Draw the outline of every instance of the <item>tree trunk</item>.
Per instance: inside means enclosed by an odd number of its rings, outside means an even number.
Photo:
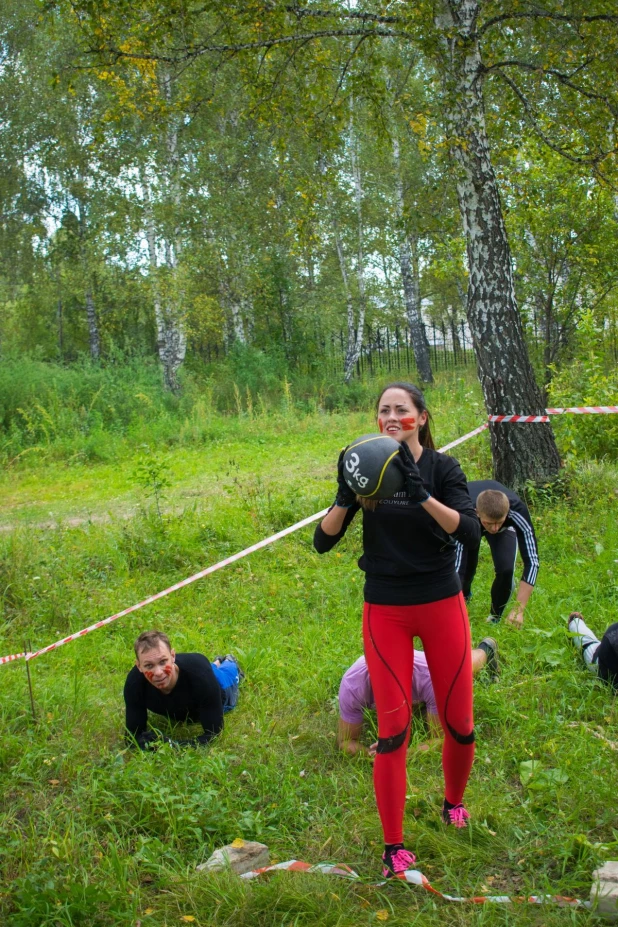
[[[334,203],[331,193],[327,186],[326,191],[327,205],[345,293],[346,305],[347,344],[344,365],[344,383],[349,382],[354,371],[354,367],[360,355],[364,325],[364,306],[361,306],[361,316],[357,328],[356,324],[353,295],[350,288],[343,245],[339,231]],[[321,174],[326,175],[327,167],[325,160],[320,158],[319,167]],[[362,244],[359,243],[360,250],[362,254]],[[359,331],[361,337],[359,342],[358,335]],[[353,157],[353,166],[356,161]]]
[[[96,310],[90,277],[86,236],[86,215],[83,203],[78,201],[77,205],[78,211],[78,224],[80,247],[80,256],[85,280],[87,281],[85,291],[85,303],[86,315],[89,337],[89,348],[92,359],[98,361],[100,357],[100,338]]]
[[[337,224],[333,214],[331,218],[336,248],[345,291],[347,312],[346,312],[348,336],[346,354],[344,364],[344,382],[349,382],[357,359],[354,355],[354,350],[350,346],[351,341],[354,337],[355,317],[353,300],[349,285],[343,248]]]
[[[222,293],[224,301],[228,305],[232,324],[232,341],[237,341],[243,345],[247,344],[247,340],[243,318],[241,302],[233,289],[222,280],[220,286],[220,292]]]
[[[93,359],[98,361],[100,358],[100,340],[94,299],[91,287],[89,286],[86,291],[85,298],[89,337],[90,354]]]
[[[357,250],[357,277],[359,296],[359,304],[358,317],[354,326],[353,314],[351,320],[348,312],[348,339],[344,371],[344,381],[349,382],[360,356],[363,344],[366,303],[364,272],[364,251],[362,209],[362,181],[360,165],[357,148],[357,138],[354,132],[352,122],[350,122],[350,135],[352,170],[354,178],[355,196],[358,223],[357,230],[358,241]],[[348,306],[352,302],[348,300]]]
[[[454,153],[459,169],[457,189],[466,240],[469,271],[467,314],[476,354],[479,377],[487,410],[489,414],[515,413],[537,415],[544,412],[543,398],[536,381],[528,353],[514,291],[510,248],[505,227],[497,182],[491,161],[485,122],[482,89],[482,63],[475,29],[480,0],[443,0],[442,13],[435,20],[442,37],[447,95],[452,101],[448,115],[450,136],[455,140]],[[489,426],[495,477],[510,487],[522,488],[526,481],[544,482],[555,478],[560,468],[560,460],[550,424],[522,424],[502,423]]]
[[[393,157],[395,165],[396,199],[397,218],[400,225],[399,257],[406,313],[418,375],[425,384],[434,383],[429,352],[422,323],[419,276],[418,271],[418,257],[413,265],[413,251],[416,251],[416,242],[413,250],[411,239],[406,233],[404,225],[404,189],[401,169],[399,140],[393,132]]]
[[[152,282],[153,299],[157,337],[157,345],[159,357],[162,367],[165,388],[174,393],[179,393],[180,387],[177,374],[186,354],[186,338],[183,327],[168,306],[164,306],[161,295],[157,277],[158,263],[156,247],[156,231],[150,203],[147,198],[145,211],[146,221],[146,233]]]

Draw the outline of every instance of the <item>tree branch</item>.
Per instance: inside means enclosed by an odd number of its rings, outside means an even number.
[[[614,116],[618,115],[618,107],[606,96],[588,90],[574,83],[572,79],[575,74],[579,73],[589,65],[594,60],[590,58],[575,69],[572,74],[566,74],[554,68],[546,68],[540,65],[518,59],[508,59],[483,67],[483,73],[489,73],[509,67],[515,67],[526,71],[537,72],[553,77],[560,83],[589,100],[603,103]]]
[[[514,81],[500,69],[497,73],[500,77],[511,89],[521,103],[535,134],[551,149],[573,163],[597,166],[600,162],[616,152],[617,148],[606,151],[602,151],[597,155],[592,155],[588,157],[575,155],[567,149],[553,141],[539,126],[536,115],[529,101]]]
[[[286,36],[282,36],[248,42],[214,44],[204,43],[185,50],[176,54],[151,54],[128,51],[124,51],[113,45],[108,50],[116,61],[123,59],[133,60],[154,61],[173,63],[195,59],[206,53],[233,53],[262,49],[268,49],[278,46],[293,43],[304,43],[321,38],[350,37],[360,36],[364,39],[375,36],[384,37],[400,37],[406,34],[378,27],[370,30],[359,28],[324,30],[309,33]],[[89,54],[100,54],[102,49],[90,47]]]
[[[328,112],[333,105],[340,91],[350,65],[356,53],[367,36],[362,35],[350,53],[345,63],[336,86],[335,90],[329,103],[324,107],[317,111],[317,115],[319,116],[326,112]]]
[[[532,19],[544,19],[576,25],[587,23],[600,22],[618,23],[618,14],[605,14],[577,15],[561,14],[546,10],[533,10],[526,12],[512,12],[503,14],[492,18],[486,21],[477,31],[478,36],[484,35],[488,30],[494,26],[511,20]]]
[[[295,15],[300,19],[304,17],[311,17],[360,20],[364,22],[375,22],[381,24],[396,24],[401,23],[401,18],[394,16],[385,16],[362,11],[328,10],[304,8],[289,5],[285,7],[286,11]]]

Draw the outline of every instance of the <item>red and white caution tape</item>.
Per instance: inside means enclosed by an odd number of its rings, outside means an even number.
[[[31,660],[88,634],[142,608],[223,568],[249,555],[302,528],[327,515],[328,509],[324,509],[241,551],[177,583],[162,591],[150,596],[136,604],[34,652],[13,654],[0,658],[0,665],[8,663],[23,658]],[[485,423],[477,428],[440,449],[444,452],[476,435],[487,428],[489,424]]]
[[[22,652],[16,654],[8,655],[0,658],[0,665],[18,660],[27,656],[27,652]]]
[[[407,870],[396,877],[410,885],[417,885],[446,901],[481,904],[489,903],[532,904],[555,904],[559,906],[572,907],[590,908],[590,902],[585,902],[578,899],[557,895],[522,896],[492,895],[469,897],[457,896],[444,893],[434,888],[420,870]],[[250,880],[271,872],[282,871],[289,871],[315,873],[337,876],[354,880],[360,879],[359,875],[348,866],[325,863],[321,863],[314,865],[296,860],[292,860],[244,873],[240,877],[246,880]],[[382,881],[374,884],[378,887],[387,883]]]
[[[545,411],[551,415],[555,415],[568,413],[573,414],[611,414],[618,413],[618,406],[586,406],[584,407],[571,407],[546,409]]]
[[[613,414],[618,413],[618,406],[587,406],[583,407],[547,408],[544,415],[522,415],[516,414],[494,415],[488,416],[488,422],[499,423],[510,422],[529,423],[548,422],[551,415],[572,414]]]
[[[325,509],[247,548],[179,582],[160,592],[150,596],[138,603],[92,625],[55,642],[35,652],[15,654],[0,659],[0,665],[25,657],[27,661],[35,658],[113,622],[150,604],[230,564],[235,562],[293,532],[309,524],[326,515],[329,509]]]
[[[512,414],[510,415],[492,415],[488,416],[488,421],[494,423],[515,422],[524,423],[530,423],[547,422],[551,420],[548,415],[529,416]]]
[[[482,432],[488,428],[488,423],[483,423],[482,425],[439,449],[439,451],[443,453],[464,442],[474,436]]]

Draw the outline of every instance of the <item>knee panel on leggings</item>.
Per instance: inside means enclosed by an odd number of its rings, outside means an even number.
[[[409,726],[407,723],[402,732],[396,735],[384,738],[378,738],[377,746],[376,750],[377,754],[385,754],[393,752],[398,749],[404,744]]]
[[[447,720],[446,724],[450,734],[458,744],[467,745],[471,744],[475,742],[475,734],[474,727],[469,734],[460,734]]]

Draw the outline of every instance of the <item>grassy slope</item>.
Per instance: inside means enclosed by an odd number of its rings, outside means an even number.
[[[204,878],[193,870],[215,847],[238,836],[266,841],[275,859],[344,860],[369,880],[378,874],[380,830],[373,797],[370,760],[339,757],[334,744],[337,686],[343,671],[360,652],[361,575],[355,565],[360,541],[357,527],[335,552],[320,558],[312,552],[310,528],[112,626],[31,663],[38,716],[35,726],[29,716],[24,666],[4,666],[0,779],[5,794],[0,849],[5,860],[0,918],[14,924],[180,924],[184,915],[203,925],[371,925],[384,910],[393,924],[530,923],[551,925],[587,921],[591,915],[552,908],[448,907],[398,884],[381,891],[318,877],[284,876],[248,885],[226,875]],[[615,807],[618,782],[615,754],[590,732],[597,725],[611,739],[616,739],[618,712],[609,691],[585,674],[569,651],[563,620],[574,607],[583,610],[598,631],[616,618],[618,538],[614,508],[606,502],[615,485],[615,469],[590,466],[573,481],[568,498],[538,501],[534,515],[541,541],[542,571],[523,633],[497,628],[504,668],[498,684],[476,683],[477,756],[467,796],[476,826],[463,833],[443,830],[437,818],[442,795],[439,752],[410,749],[406,834],[424,872],[446,892],[559,893],[588,896],[591,871],[600,860],[618,856]],[[125,514],[135,461],[129,452],[114,468],[43,469],[11,474],[3,517],[18,527],[1,538],[0,584],[3,594],[2,654],[22,647],[24,636],[39,646],[131,603],[326,505],[332,496],[332,468],[344,440],[372,428],[371,417],[358,414],[296,418],[292,415],[274,419],[220,420],[218,440],[200,449],[178,448],[170,459],[174,483],[169,502],[187,507],[161,523],[148,513],[97,524],[44,532],[29,528],[41,500],[67,499],[62,514],[106,510]],[[238,653],[248,675],[239,705],[219,742],[207,751],[132,756],[122,752],[122,690],[131,661],[131,643],[139,631],[154,625],[170,631],[177,649]],[[479,423],[476,393],[455,379],[435,394],[437,438],[443,443]],[[568,781],[539,791],[524,790],[519,780],[519,763],[533,758],[568,775]],[[474,640],[485,635],[490,570],[485,550],[470,609]],[[461,447],[459,456],[470,478],[488,473],[487,441],[484,435]],[[414,744],[425,736],[418,724]]]

